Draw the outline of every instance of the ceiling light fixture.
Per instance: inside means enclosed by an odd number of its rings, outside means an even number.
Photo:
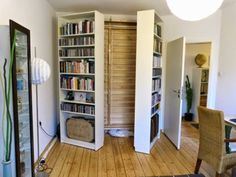
[[[200,20],[209,16],[214,13],[217,9],[219,9],[223,2],[223,0],[166,0],[169,8],[172,13],[179,18],[186,21],[195,21]]]

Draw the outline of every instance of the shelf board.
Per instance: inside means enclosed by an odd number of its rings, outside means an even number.
[[[160,56],[163,55],[159,52],[153,51],[153,54],[156,55]]]
[[[61,46],[58,47],[62,48],[83,48],[88,47],[92,47],[96,46],[93,44],[91,45],[75,45]]]
[[[68,56],[64,57],[58,57],[61,59],[93,59],[96,57],[94,56]]]
[[[161,102],[159,101],[153,105],[152,108],[156,106]]]
[[[62,38],[71,37],[84,36],[90,36],[95,34],[93,33],[79,33],[81,34],[77,34],[63,35],[58,36]]]
[[[69,138],[64,136],[65,137],[61,137],[61,142],[71,144],[76,146],[80,146],[85,148],[94,149],[95,149],[95,143],[93,143],[82,141]]]
[[[163,69],[160,67],[153,67],[153,69]]]
[[[93,73],[60,73],[60,75],[78,75],[81,76],[79,75],[84,76],[95,76],[95,74]]]
[[[78,92],[82,92],[95,93],[95,91],[89,90],[80,90],[72,89],[60,88],[60,90],[65,91],[71,91]]]
[[[84,116],[90,116],[94,117],[96,115],[83,113],[69,111],[65,111],[61,110],[62,113],[74,114]]]
[[[152,118],[155,114],[160,113],[160,111],[158,108],[158,110],[154,112],[151,116]]]
[[[209,94],[200,94],[200,96],[204,96],[204,97],[208,95]]]
[[[95,106],[95,103],[79,102],[81,101],[71,100],[61,100],[61,102],[70,103],[80,104],[89,105]]]
[[[160,88],[159,90],[156,90],[152,91],[152,95],[154,93],[160,92]]]
[[[161,75],[157,75],[159,76],[153,76],[152,79],[161,78]]]
[[[155,33],[154,32],[154,37],[161,40],[163,39],[158,35]]]

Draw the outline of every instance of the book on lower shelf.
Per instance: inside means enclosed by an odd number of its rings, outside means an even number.
[[[93,91],[94,89],[94,79],[83,77],[64,76],[61,76],[60,78],[60,82],[61,88],[77,90],[88,90]]]
[[[151,143],[158,134],[159,128],[159,114],[154,114],[156,115],[152,116],[151,120],[151,124],[150,137],[150,141]]]
[[[77,113],[92,115],[95,115],[95,107],[93,106],[80,104],[74,103],[63,103],[65,102],[61,103],[61,110],[64,111],[72,112]]]
[[[60,73],[91,73],[89,74],[95,73],[94,65],[94,61],[93,59],[83,60],[83,59],[79,61],[60,61]]]

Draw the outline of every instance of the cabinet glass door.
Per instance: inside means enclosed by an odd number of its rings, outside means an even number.
[[[11,33],[11,42],[12,46],[15,44],[13,67],[13,82],[14,116],[15,140],[16,148],[15,146],[16,152],[16,165],[17,177],[29,177],[33,176],[33,138],[32,129],[33,123],[32,125],[31,94],[31,84],[30,61],[30,34],[29,30],[10,20],[11,27],[10,25]]]

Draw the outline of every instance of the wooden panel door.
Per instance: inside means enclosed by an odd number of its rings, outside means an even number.
[[[136,49],[136,23],[120,23],[110,22],[105,25],[105,103],[105,126],[108,128],[126,128],[134,126],[134,109],[135,87],[135,71]]]

